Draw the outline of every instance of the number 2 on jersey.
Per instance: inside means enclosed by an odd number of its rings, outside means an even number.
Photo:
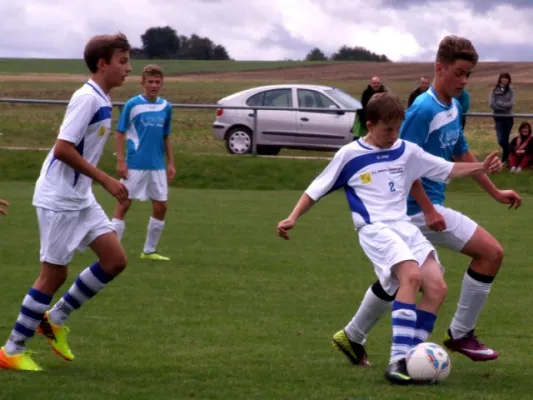
[[[392,182],[389,182],[390,193],[391,192],[395,192],[396,190],[394,183],[395,182],[390,181]]]

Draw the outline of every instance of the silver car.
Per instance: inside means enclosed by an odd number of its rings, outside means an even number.
[[[340,89],[328,86],[295,84],[282,84],[278,85],[263,86],[245,90],[223,98],[217,104],[226,106],[308,108],[317,109],[312,111],[282,110],[258,110],[257,153],[265,155],[277,155],[282,148],[328,151],[334,151],[354,140],[353,128],[356,116],[356,112],[345,112],[340,109],[362,109],[361,103]],[[213,127],[216,139],[225,141],[228,152],[232,154],[251,153],[254,122],[253,108],[240,110],[219,108]]]

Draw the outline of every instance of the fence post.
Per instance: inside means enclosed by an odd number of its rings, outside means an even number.
[[[258,110],[254,108],[254,114],[253,112],[254,118],[254,122],[252,138],[252,154],[253,156],[257,156],[257,139],[258,133],[257,135],[258,129]]]

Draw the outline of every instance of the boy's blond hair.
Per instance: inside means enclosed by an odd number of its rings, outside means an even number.
[[[142,73],[142,81],[144,82],[145,78],[149,76],[155,77],[159,77],[163,80],[164,74],[162,69],[159,65],[155,64],[149,64],[144,67]]]

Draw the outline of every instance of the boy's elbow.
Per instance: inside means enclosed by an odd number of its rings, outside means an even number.
[[[55,145],[54,148],[53,156],[57,159],[61,161],[64,161],[66,157],[68,157],[69,152],[72,148],[72,146],[70,143],[60,140],[58,140]]]

